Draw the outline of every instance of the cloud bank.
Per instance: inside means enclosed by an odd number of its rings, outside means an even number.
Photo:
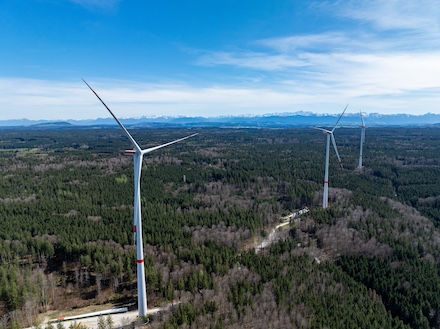
[[[195,68],[207,73],[204,77],[196,77],[197,85],[188,80],[158,81],[125,81],[102,78],[90,79],[90,83],[114,111],[122,117],[165,115],[176,116],[182,115],[203,116],[261,114],[281,112],[310,111],[320,113],[339,113],[348,102],[353,111],[392,113],[440,113],[440,2],[436,0],[404,0],[372,1],[341,0],[337,1],[311,2],[309,10],[339,21],[337,27],[316,29],[313,33],[295,34],[250,40],[245,44],[221,47],[213,50],[195,49],[188,45],[179,49],[191,58]],[[3,110],[1,119],[14,119],[18,118],[41,119],[44,112],[44,119],[83,119],[109,116],[78,77],[78,81],[54,81],[38,79],[0,78],[0,105]],[[122,0],[70,0],[78,5],[106,10],[115,10]]]

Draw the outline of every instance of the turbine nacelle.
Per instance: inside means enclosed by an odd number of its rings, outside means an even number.
[[[319,130],[322,131],[323,134],[329,135],[333,134],[333,132],[329,130],[317,127],[313,127],[313,129]]]
[[[141,150],[139,147],[139,151],[133,149],[127,150],[126,149],[124,153],[127,155],[134,155],[138,152],[142,154],[143,155],[151,152],[156,150],[170,145],[198,135],[198,133],[194,133],[194,134],[181,138],[180,139],[157,146]]]

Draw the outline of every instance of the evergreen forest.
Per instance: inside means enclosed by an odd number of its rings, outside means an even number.
[[[151,147],[197,132],[198,136],[153,152],[144,157],[141,185],[143,231],[148,307],[173,306],[150,317],[148,328],[336,328],[440,328],[440,128],[367,128],[362,170],[358,169],[360,128],[337,128],[335,135],[344,168],[340,170],[335,153],[331,149],[329,177],[329,208],[322,209],[325,154],[325,135],[316,130],[306,128],[284,129],[159,129],[128,127],[141,147]],[[136,255],[133,238],[133,160],[123,152],[131,147],[129,141],[119,128],[102,126],[93,128],[1,128],[0,134],[0,329],[40,326],[42,315],[55,310],[70,310],[90,305],[109,304],[136,308]],[[284,226],[274,229],[286,216],[302,209],[310,210]],[[272,241],[263,248],[256,248],[270,236]]]

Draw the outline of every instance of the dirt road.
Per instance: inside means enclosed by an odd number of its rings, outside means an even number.
[[[128,325],[136,321],[138,317],[138,310],[121,313],[113,314],[110,315],[113,322],[112,328],[120,328]],[[69,328],[71,324],[75,323],[84,325],[88,328],[98,328],[99,316],[94,316],[90,317],[73,320],[60,321],[65,329]],[[171,305],[168,305],[164,307],[152,308],[147,310],[147,314],[153,314],[171,307]],[[46,318],[42,324],[42,327],[45,327],[46,325],[51,319]],[[107,315],[103,316],[104,321],[108,320],[107,319]],[[54,322],[55,327],[57,322]],[[25,329],[31,329],[30,327]]]

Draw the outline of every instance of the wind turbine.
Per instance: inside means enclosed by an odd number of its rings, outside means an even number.
[[[342,161],[341,161],[333,133],[337,126],[337,125],[345,112],[348,106],[348,103],[347,105],[342,113],[338,119],[332,130],[314,127],[314,129],[320,130],[325,134],[327,135],[326,146],[325,171],[324,184],[323,203],[323,207],[324,209],[328,207],[328,177],[329,164],[329,160],[330,138],[339,161],[339,166],[343,169]]]
[[[109,108],[104,102],[83,78],[84,82],[106,108],[110,113],[124,132],[130,141],[134,149],[135,150],[126,150],[125,153],[133,156],[134,162],[134,230],[137,258],[137,278],[138,300],[138,308],[139,316],[147,316],[147,303],[145,278],[144,261],[142,233],[141,209],[140,186],[140,182],[142,166],[143,155],[194,136],[198,134],[197,133],[157,146],[145,149],[142,149],[131,135]]]
[[[363,153],[363,146],[365,139],[365,128],[366,128],[363,117],[361,110],[360,112],[360,116],[362,121],[362,125],[360,126],[361,130],[360,150],[359,163],[359,170],[361,171],[363,167],[362,165]]]

